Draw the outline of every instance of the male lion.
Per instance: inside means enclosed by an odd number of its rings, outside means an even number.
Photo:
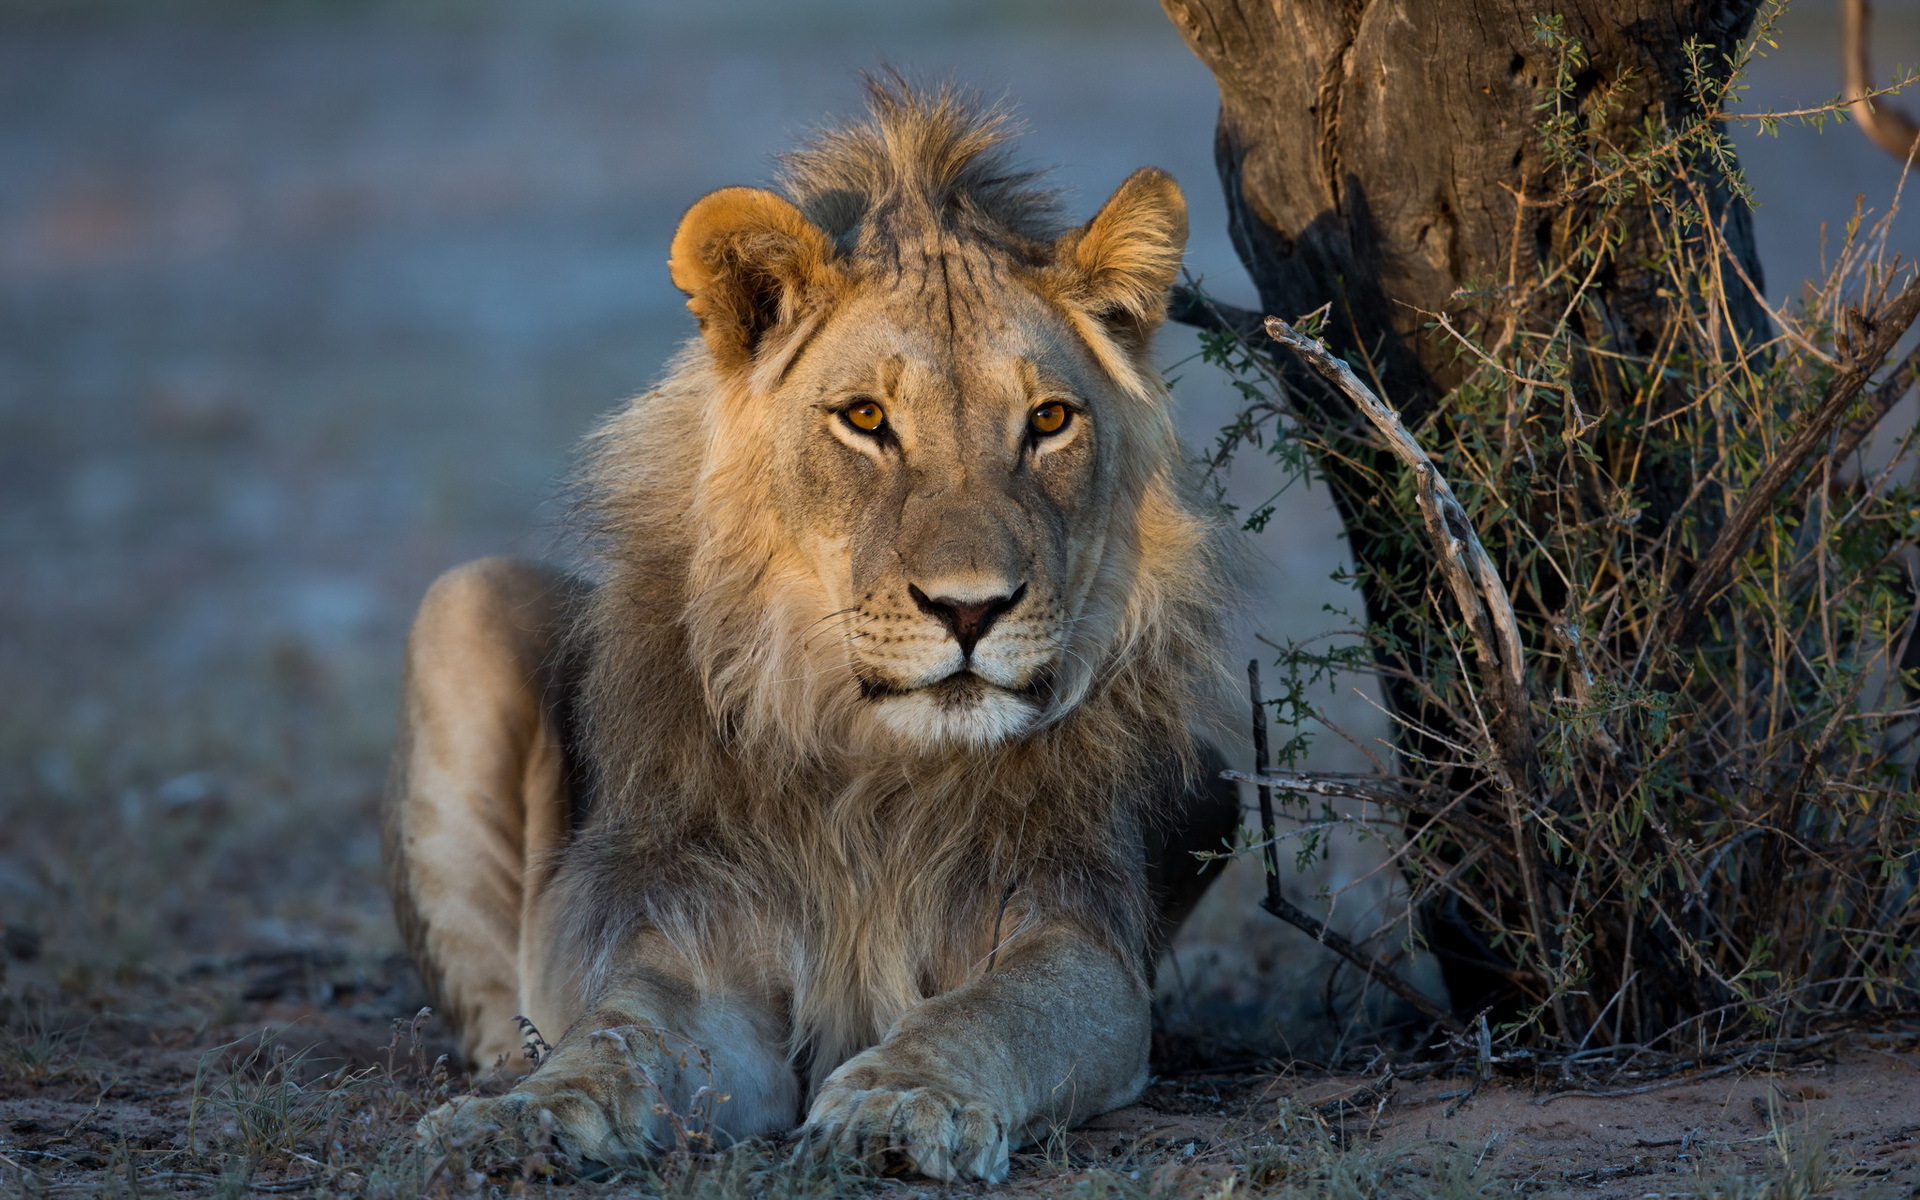
[[[663,383],[611,419],[595,438],[586,489],[603,556],[598,585],[511,560],[470,563],[435,582],[414,625],[386,836],[394,899],[414,960],[477,1064],[518,1061],[517,1013],[563,1036],[509,1094],[445,1105],[423,1131],[551,1135],[579,1159],[628,1162],[673,1141],[672,1119],[723,1093],[709,1132],[723,1140],[788,1131],[804,1112],[803,1145],[905,1163],[937,1179],[1003,1179],[1011,1147],[1133,1100],[1146,1079],[1150,962],[1202,886],[1191,849],[1218,846],[1238,821],[1233,794],[1206,785],[1215,761],[1193,732],[1215,684],[1223,527],[1191,493],[1149,350],[1188,231],[1182,194],[1162,171],[1137,171],[1086,225],[1067,229],[1032,174],[1008,166],[1002,121],[951,98],[875,84],[868,123],[824,134],[785,161],[781,191],[726,188],[695,203],[672,240],[670,270],[701,326]]]

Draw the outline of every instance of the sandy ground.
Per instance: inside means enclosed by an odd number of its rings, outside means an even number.
[[[1215,1196],[1290,1187],[1302,1195],[1660,1197],[1868,1195],[1901,1199],[1920,1194],[1920,1027],[1900,1033],[1855,1034],[1650,1084],[1630,1075],[1605,1082],[1533,1078],[1523,1058],[1494,1062],[1484,1082],[1471,1070],[1434,1074],[1417,1067],[1339,1074],[1300,1065],[1202,1069],[1156,1077],[1139,1102],[1016,1154],[1012,1176],[1002,1187],[954,1189],[963,1194],[1055,1194],[1092,1185],[1119,1196]],[[434,1020],[414,1026],[387,1017],[417,1002],[405,963],[320,955],[260,954],[195,965],[174,980],[147,979],[91,1015],[71,1008],[12,1014],[17,1041],[0,1064],[0,1194],[125,1194],[118,1180],[144,1180],[149,1194],[203,1193],[238,1175],[270,1194],[406,1195],[418,1180],[393,1166],[422,1107],[463,1089],[461,1078],[437,1087],[430,1064],[450,1048]],[[521,1176],[514,1163],[473,1174],[449,1172],[429,1192],[482,1195]],[[829,1192],[948,1192],[925,1181],[839,1178]],[[659,1187],[640,1177],[570,1185],[582,1196],[647,1194]],[[15,982],[37,968],[14,959]],[[762,1179],[759,1195],[788,1195]]]
[[[1031,128],[1026,154],[1057,169],[1082,213],[1142,162],[1168,167],[1189,189],[1196,227],[1188,265],[1227,300],[1252,301],[1225,234],[1211,162],[1213,86],[1150,3],[968,2],[571,0],[242,5],[213,0],[0,2],[0,393],[0,940],[4,948],[0,1153],[56,1171],[206,1172],[211,1161],[181,1142],[194,1074],[212,1049],[286,1020],[324,1026],[329,1056],[367,1066],[416,1003],[379,886],[374,810],[387,753],[404,625],[428,579],[479,553],[556,553],[554,485],[595,417],[648,383],[689,323],[663,269],[667,239],[683,207],[709,188],[767,178],[771,156],[812,125],[856,109],[856,70],[885,62],[1011,100]],[[1286,1057],[1356,1049],[1328,1014],[1365,1011],[1327,956],[1252,907],[1259,881],[1242,868],[1217,887],[1164,976],[1168,1013]],[[1761,204],[1757,220],[1773,296],[1818,269],[1819,226],[1891,195],[1898,172],[1852,132],[1785,130],[1777,140],[1737,135]],[[1695,1146],[1751,1157],[1757,1129],[1694,1136],[1637,1102],[1607,1101],[1634,1135],[1545,1149],[1554,1119],[1593,1136],[1611,1118],[1493,1088],[1435,1125],[1435,1135],[1476,1149],[1504,1129],[1487,1161],[1548,1182],[1645,1159],[1690,1164]],[[1264,573],[1241,634],[1301,639],[1345,626],[1339,535],[1320,492],[1296,487],[1255,545]],[[1835,92],[1830,10],[1805,4],[1753,80],[1756,105],[1803,106]],[[1342,853],[1287,886],[1353,932],[1393,927],[1391,876],[1360,885],[1378,851]],[[1231,392],[1191,361],[1192,335],[1171,329],[1161,343],[1188,440],[1204,445],[1231,409]],[[1294,1091],[1313,1101],[1359,1082],[1303,1076],[1240,1078],[1221,1094],[1256,1134]],[[1454,1083],[1404,1084],[1379,1115],[1383,1147],[1454,1102],[1413,1103]],[[1883,2],[1876,54],[1885,66],[1920,53],[1920,10]],[[1337,694],[1329,711],[1362,747],[1384,732],[1363,696]],[[1836,1107],[1848,1154],[1903,1126]],[[1362,750],[1323,731],[1310,765],[1361,769]],[[1171,1082],[1126,1121],[1191,1117]],[[413,1079],[358,1136],[369,1146],[397,1130]],[[1232,479],[1239,504],[1265,501],[1273,474],[1251,462]],[[1872,1080],[1890,1059],[1862,1050],[1840,1060],[1834,1078]],[[1729,1115],[1773,1082],[1741,1079]],[[1142,1168],[1182,1170],[1182,1141]],[[1820,1082],[1837,1106],[1855,1085]],[[231,1053],[200,1074],[230,1079]]]

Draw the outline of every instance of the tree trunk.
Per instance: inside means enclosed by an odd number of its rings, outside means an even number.
[[[1409,415],[1460,377],[1459,353],[1446,337],[1423,329],[1431,313],[1471,310],[1454,294],[1470,283],[1510,284],[1578,232],[1579,214],[1520,208],[1519,197],[1537,195],[1554,174],[1542,159],[1536,105],[1554,69],[1531,24],[1536,13],[1557,13],[1584,48],[1588,65],[1573,82],[1583,106],[1612,105],[1604,122],[1622,135],[1651,117],[1676,122],[1688,113],[1685,42],[1698,38],[1717,54],[1745,35],[1759,0],[1562,0],[1533,7],[1483,0],[1161,0],[1176,28],[1217,80],[1222,100],[1215,150],[1235,246],[1268,311],[1289,319],[1330,304],[1329,341],[1338,352],[1367,352],[1390,399]],[[1655,336],[1666,310],[1625,253],[1604,288],[1612,299],[1613,337],[1637,341]],[[1761,282],[1747,207],[1719,194],[1712,199],[1727,215],[1727,237],[1756,286]],[[1765,316],[1749,295],[1735,317],[1750,330],[1762,328]]]
[[[1444,466],[1456,435],[1433,405],[1472,368],[1454,337],[1433,326],[1437,313],[1495,343],[1519,324],[1514,298],[1583,238],[1594,210],[1580,201],[1548,203],[1563,175],[1541,137],[1542,95],[1559,86],[1581,126],[1623,146],[1652,121],[1677,125],[1691,115],[1687,43],[1701,41],[1708,75],[1750,26],[1758,0],[1555,0],[1535,7],[1481,0],[1161,0],[1175,26],[1218,81],[1222,102],[1215,150],[1235,245],[1267,312],[1290,320],[1328,305],[1325,338],[1415,427],[1428,420],[1427,444]],[[1443,646],[1423,637],[1411,610],[1422,605],[1430,567],[1424,548],[1404,535],[1408,514],[1384,510],[1379,483],[1396,469],[1383,453],[1363,448],[1322,455],[1317,464],[1340,509],[1369,617],[1407,647],[1401,664],[1418,674],[1439,667]],[[1674,318],[1674,301],[1653,261],[1662,247],[1662,215],[1650,206],[1624,224],[1622,240],[1595,266],[1598,303],[1585,303],[1574,323],[1591,356],[1572,365],[1585,404],[1620,403],[1617,354],[1648,356]],[[1748,344],[1767,327],[1749,212],[1710,172],[1701,172],[1700,206],[1722,227],[1730,259],[1723,336]],[[1506,965],[1471,922],[1429,913],[1429,938],[1445,963],[1457,1006],[1467,1012],[1501,988]],[[1654,466],[1638,472],[1639,536],[1657,538],[1690,486],[1685,472]],[[1550,629],[1565,600],[1550,579],[1514,596],[1533,630]],[[1441,724],[1414,686],[1388,678],[1388,702],[1415,727]],[[1583,52],[1570,59],[1543,44],[1535,21],[1552,13]],[[1338,422],[1341,401],[1303,379],[1294,397]],[[1514,538],[1551,518],[1522,509],[1506,515]],[[1402,730],[1404,750],[1437,751]],[[1186,316],[1204,324],[1206,314],[1188,304]],[[1684,400],[1655,395],[1658,409]],[[1624,455],[1658,447],[1615,446]]]

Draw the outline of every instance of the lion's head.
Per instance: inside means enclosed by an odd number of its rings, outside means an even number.
[[[732,187],[704,197],[686,214],[672,243],[671,271],[703,333],[668,381],[605,435],[615,488],[643,483],[657,505],[671,470],[636,463],[636,442],[698,464],[674,506],[685,528],[627,520],[628,557],[652,562],[685,553],[684,585],[672,602],[713,712],[736,732],[786,731],[790,743],[959,751],[1004,743],[1073,711],[1127,651],[1169,633],[1172,572],[1194,571],[1208,529],[1178,494],[1179,453],[1149,350],[1187,235],[1185,204],[1171,177],[1150,168],[1134,173],[1086,225],[1065,227],[1050,195],[1005,160],[1000,118],[886,83],[873,88],[871,122],[825,135],[786,160],[782,192]]]

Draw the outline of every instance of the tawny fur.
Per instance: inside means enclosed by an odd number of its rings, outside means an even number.
[[[738,943],[728,915],[748,911],[789,929],[796,1036],[820,1075],[875,1039],[908,1007],[983,968],[994,946],[983,930],[1011,937],[1029,905],[1073,914],[1089,932],[1144,971],[1148,917],[1141,863],[1143,826],[1193,763],[1195,727],[1218,692],[1223,526],[1182,490],[1183,464],[1159,393],[1127,411],[1129,519],[1092,587],[1086,620],[1111,630],[1081,651],[1090,665],[1084,693],[1041,731],[1012,745],[903,758],[889,745],[861,745],[850,717],[862,702],[837,637],[820,635],[820,615],[762,484],[768,476],[748,382],[716,373],[704,343],[692,343],[666,379],[596,434],[586,481],[606,571],[579,629],[591,661],[583,704],[604,833],[570,850],[567,958],[602,963],[624,932],[644,925],[666,930],[695,963]],[[1004,159],[1004,124],[944,96],[929,104],[881,90],[873,123],[830,133],[786,159],[781,191],[859,260],[888,261],[933,222],[953,222],[958,234],[1028,254],[1060,230],[1052,196]],[[1162,296],[1121,295],[1151,320]]]
[[[542,938],[540,976],[569,1021],[611,994],[670,992],[684,1011],[704,996],[747,996],[789,1061],[808,1066],[810,1092],[930,1001],[992,976],[1027,946],[1091,989],[1118,988],[1142,1015],[1153,943],[1168,930],[1164,899],[1149,892],[1150,845],[1182,818],[1208,753],[1198,739],[1220,689],[1219,622],[1231,569],[1224,526],[1192,488],[1148,350],[1187,231],[1179,190],[1160,172],[1137,172],[1087,225],[1069,229],[1035,175],[1010,166],[1001,117],[887,82],[871,89],[872,120],[826,134],[785,159],[779,194],[731,188],[696,204],[674,239],[672,269],[702,327],[661,384],[611,419],[592,439],[582,492],[600,560],[599,584],[582,593],[562,658],[577,666],[578,748],[591,815],[553,863]],[[1050,660],[1001,692],[982,725],[919,740],[876,718],[879,650],[896,629],[924,647],[926,621],[884,586],[841,599],[848,551],[795,501],[795,454],[881,454],[851,433],[817,451],[795,451],[793,386],[837,352],[892,389],[913,356],[856,364],[871,342],[847,324],[882,298],[893,338],[955,350],[972,337],[1046,343],[987,381],[1018,399],[1080,380],[1090,425],[1022,477],[1083,480],[1068,546],[1019,543],[1055,566],[1001,642]],[[1091,1014],[1088,1037],[1141,1039],[1116,1051],[1098,1102],[1122,1103],[1144,1074],[1144,1025]],[[957,1167],[928,1150],[933,1174],[1004,1171],[1004,1139],[1032,1134],[1016,1122],[1085,1115],[1098,1107],[1029,1098],[1001,1132],[1000,1166]],[[577,1110],[616,1074],[564,1089]],[[1000,1092],[1026,1094],[1031,1083],[1013,1076]],[[590,1055],[577,1030],[565,1054]],[[964,1078],[938,1085],[965,1099]],[[969,1101],[961,1125],[989,1110]],[[396,872],[403,910],[409,867]]]

